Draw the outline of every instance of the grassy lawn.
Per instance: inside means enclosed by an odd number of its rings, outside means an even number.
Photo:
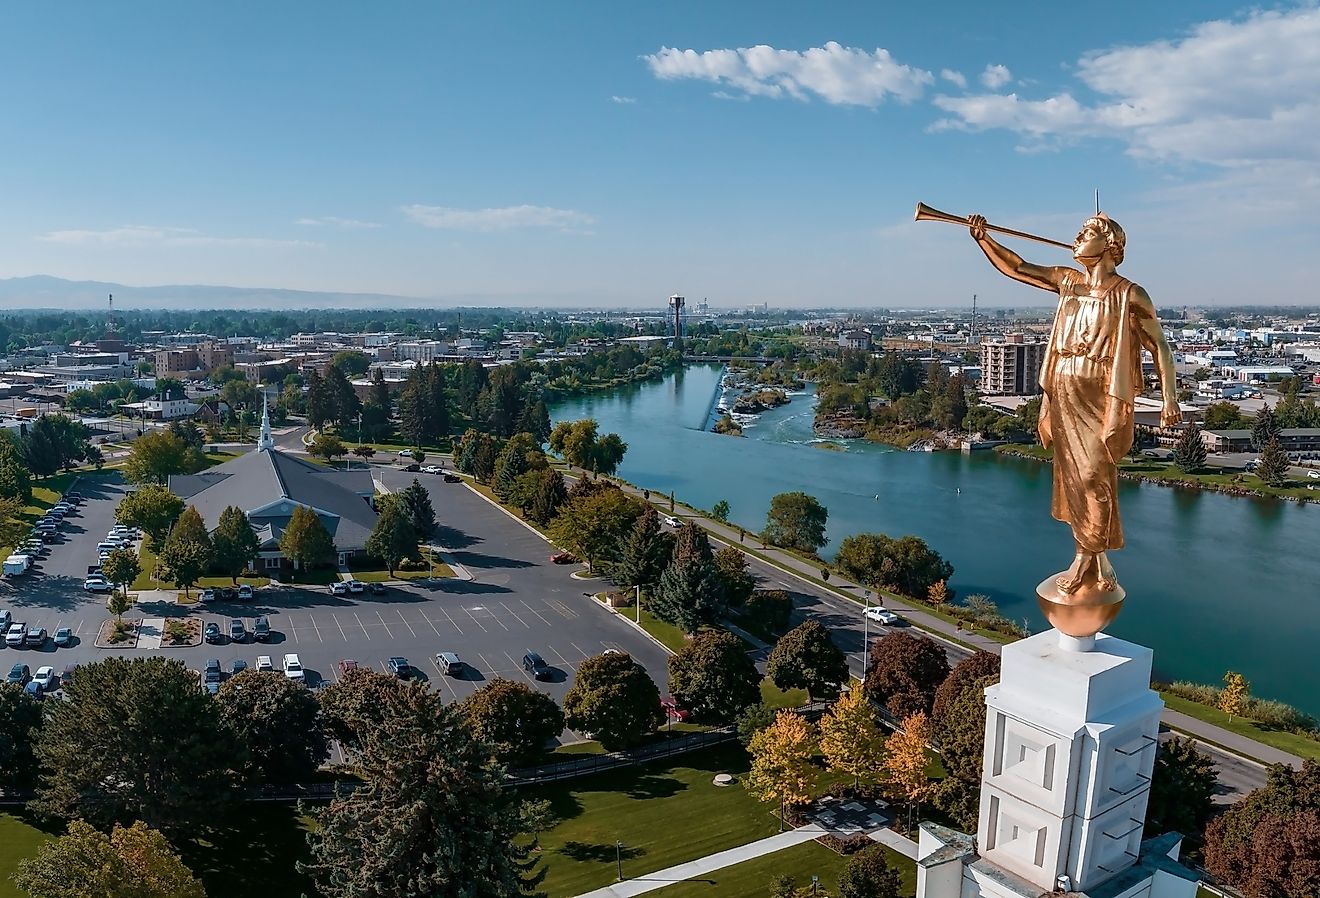
[[[392,580],[407,580],[426,579],[433,575],[440,578],[453,578],[454,571],[437,556],[432,560],[434,565],[418,570],[408,570],[398,569],[391,575],[388,570],[375,566],[379,563],[369,559],[350,561],[349,568],[355,578],[364,582],[386,582]],[[423,552],[423,560],[429,559],[429,553]]]
[[[767,894],[769,883],[777,876],[785,874],[795,877],[799,889],[809,887],[813,875],[818,876],[821,895],[837,895],[838,876],[850,860],[813,841],[717,871],[683,883],[663,888],[653,893],[660,898],[694,898],[698,896],[725,898],[760,898]],[[900,895],[914,896],[916,888],[916,864],[890,848],[882,847],[890,865],[898,870],[902,879]]]
[[[236,586],[231,577],[225,576],[210,576],[199,579],[197,588],[210,588],[231,587]],[[269,585],[270,579],[264,576],[246,577],[240,576],[236,582],[240,585],[245,584],[257,587]]]
[[[721,788],[710,782],[716,773],[727,772],[740,778],[747,771],[748,757],[739,744],[732,743],[641,766],[606,772],[588,778],[549,784],[527,791],[527,795],[549,799],[562,822],[541,836],[542,861],[548,873],[542,888],[553,898],[571,897],[615,881],[615,840],[622,841],[625,874],[637,876],[763,838],[778,831],[778,822],[771,809],[749,796],[740,784]]]
[[[805,689],[795,689],[786,691],[779,688],[768,677],[763,679],[760,685],[763,703],[772,709],[795,708],[807,703],[807,693]]]
[[[294,862],[309,858],[305,836],[310,820],[299,815],[294,804],[247,802],[237,805],[219,820],[218,826],[204,838],[184,846],[181,853],[186,864],[202,880],[210,898],[259,898],[270,895],[319,895],[309,880],[296,872]],[[38,828],[34,820],[22,812],[0,811],[0,898],[26,898],[8,878],[20,859],[33,855],[40,845],[59,833]]]
[[[16,519],[29,526],[56,503],[73,482],[81,475],[75,471],[52,476],[43,480],[34,480],[32,484],[32,501],[25,506]],[[13,546],[0,548],[6,558],[12,552]]]
[[[1160,692],[1167,707],[1187,715],[1300,757],[1320,760],[1320,742],[1291,732],[1266,728],[1252,720],[1239,717],[1233,718],[1231,722],[1226,714],[1219,710],[1166,692]]]

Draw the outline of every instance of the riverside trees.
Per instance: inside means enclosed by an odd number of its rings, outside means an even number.
[[[727,606],[725,590],[719,571],[714,564],[708,537],[704,528],[690,522],[679,529],[671,558],[660,578],[652,598],[651,609],[656,616],[689,632],[695,632],[702,623],[714,623],[722,617]]]
[[[583,419],[573,422],[560,422],[549,434],[549,444],[551,449],[562,456],[571,465],[600,474],[611,475],[616,471],[628,448],[626,443],[615,433],[598,436],[598,423],[593,419]]]
[[[826,543],[825,527],[829,511],[813,497],[801,491],[777,494],[772,498],[763,535],[764,539],[771,544],[810,553],[814,553]]]

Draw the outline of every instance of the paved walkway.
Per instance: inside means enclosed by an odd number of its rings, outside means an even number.
[[[666,887],[675,883],[700,878],[709,873],[813,840],[828,832],[815,824],[808,825],[692,861],[621,882],[583,894],[577,898],[626,898]]]

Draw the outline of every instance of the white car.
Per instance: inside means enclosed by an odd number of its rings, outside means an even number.
[[[85,591],[100,592],[106,592],[110,591],[112,587],[108,580],[103,575],[90,575],[85,579],[83,587]]]
[[[346,581],[348,592],[355,594],[362,593],[365,588],[365,583],[355,579],[351,579]]]
[[[270,672],[274,670],[272,660],[270,656],[263,655],[257,657],[255,668],[258,671]]]
[[[283,656],[283,667],[284,675],[289,679],[301,682],[305,680],[305,674],[299,658],[297,654],[290,653]]]
[[[442,469],[435,465],[426,465],[421,468],[421,473],[436,474],[440,474]]]
[[[1307,470],[1307,477],[1311,479],[1320,480],[1320,470]]]
[[[864,614],[870,620],[886,625],[890,625],[897,624],[901,619],[897,614],[889,610],[879,606],[872,606],[865,609]]]
[[[10,647],[20,647],[24,644],[24,640],[26,635],[26,625],[23,623],[12,623],[6,633],[5,640],[6,645]]]
[[[349,586],[348,582],[340,580],[342,581],[335,581],[329,585],[329,590],[332,595],[346,595],[349,591]]]
[[[673,528],[677,528],[681,526],[681,523],[675,516],[664,515],[660,517],[662,522],[665,525]]]
[[[52,689],[54,684],[55,674],[54,670],[52,666],[43,666],[38,668],[33,676],[33,682],[39,683],[44,691],[48,691]]]

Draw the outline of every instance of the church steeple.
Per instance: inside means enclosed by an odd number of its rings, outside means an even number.
[[[262,395],[263,399],[263,412],[261,422],[260,433],[257,445],[258,451],[275,449],[272,435],[268,410],[267,395],[263,387]]]

